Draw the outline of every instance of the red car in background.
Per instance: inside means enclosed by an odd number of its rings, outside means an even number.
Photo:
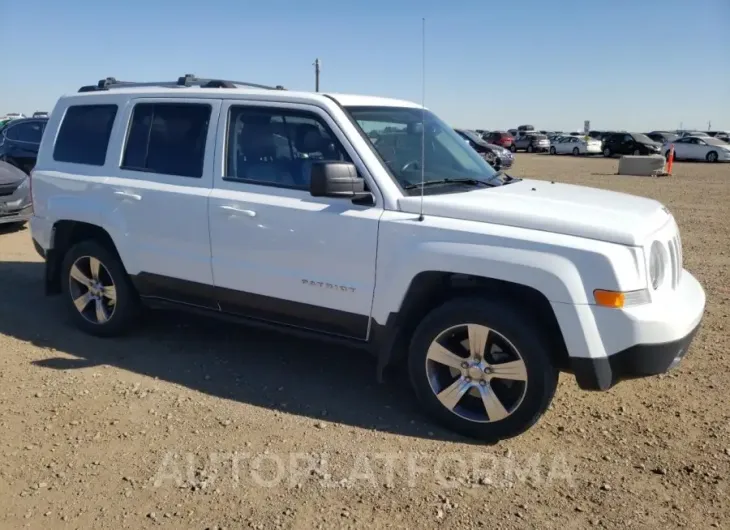
[[[487,134],[483,139],[489,143],[495,144],[508,149],[512,146],[514,139],[510,133],[506,131],[492,131]]]

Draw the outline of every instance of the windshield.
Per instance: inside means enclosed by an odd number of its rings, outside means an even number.
[[[423,179],[425,183],[432,182],[472,179],[499,186],[503,182],[496,178],[497,172],[448,125],[430,112],[415,108],[391,107],[369,107],[345,107],[349,113],[365,134],[396,180],[403,188],[420,185],[422,159],[424,163]],[[414,194],[421,193],[417,189]]]
[[[639,142],[640,143],[647,143],[651,144],[656,142],[644,134],[634,133],[632,135],[635,141]]]
[[[707,136],[709,137],[702,137],[701,139],[709,145],[719,146],[726,147],[728,144],[720,139]]]

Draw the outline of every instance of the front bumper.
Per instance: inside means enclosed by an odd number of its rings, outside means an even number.
[[[607,390],[620,381],[661,374],[675,367],[684,357],[701,324],[706,302],[705,293],[698,281],[686,269],[682,274],[682,279],[671,297],[653,303],[624,310],[619,310],[590,306],[606,354],[587,357],[571,357],[570,367],[580,387],[586,390]]]
[[[665,373],[675,367],[685,356],[691,343],[700,327],[699,323],[689,334],[682,338],[671,342],[656,344],[642,344],[633,346],[608,357],[600,358],[571,358],[571,368],[581,389],[588,390],[607,390],[620,381],[657,375]]]
[[[12,223],[21,223],[29,221],[32,216],[33,210],[30,204],[20,208],[6,209],[0,203],[0,225]]]

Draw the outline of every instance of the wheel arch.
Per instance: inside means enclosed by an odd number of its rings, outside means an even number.
[[[105,229],[90,223],[71,220],[59,220],[53,224],[51,239],[51,246],[46,256],[46,294],[58,294],[61,290],[61,265],[66,254],[71,247],[83,241],[94,240],[119,258],[119,253],[113,239]]]
[[[372,321],[370,341],[372,350],[378,359],[379,375],[387,366],[404,360],[408,347],[408,343],[419,322],[433,309],[452,299],[464,296],[481,296],[488,298],[504,300],[529,313],[529,318],[537,324],[550,342],[550,350],[553,355],[553,361],[560,370],[569,369],[569,356],[565,341],[556,316],[547,297],[537,289],[526,285],[503,280],[474,275],[439,271],[425,271],[419,273],[412,279],[398,311],[389,314],[384,325]]]

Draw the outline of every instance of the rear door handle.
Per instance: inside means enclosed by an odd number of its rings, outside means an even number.
[[[143,197],[141,195],[128,192],[124,191],[116,191],[115,190],[114,195],[121,198],[126,198],[131,199],[136,201],[140,201]]]
[[[256,212],[252,210],[244,209],[239,208],[235,206],[230,206],[226,205],[220,207],[221,209],[232,212],[241,214],[250,217],[254,217],[256,216]]]

